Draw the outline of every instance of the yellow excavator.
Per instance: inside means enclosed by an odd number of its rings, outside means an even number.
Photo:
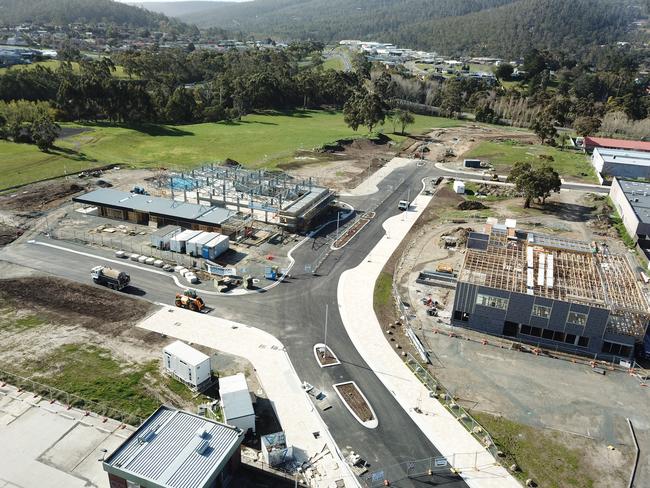
[[[198,296],[195,290],[191,289],[186,289],[182,294],[177,292],[175,299],[175,306],[193,311],[199,312],[203,310],[205,306],[205,304],[201,297]]]

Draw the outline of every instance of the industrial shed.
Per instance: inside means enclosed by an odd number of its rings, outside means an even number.
[[[650,179],[650,152],[626,150],[595,148],[592,154],[591,161],[597,173],[598,178],[601,184],[609,178],[616,177],[630,179]]]
[[[99,216],[145,225],[154,225],[159,228],[168,225],[179,226],[188,229],[219,232],[230,234],[229,221],[236,218],[236,211],[218,207],[212,207],[146,195],[132,193],[111,189],[102,188],[74,198],[73,201],[84,205],[97,207]]]
[[[241,460],[239,449],[245,434],[239,429],[186,412],[162,406],[155,412],[103,462],[103,468],[108,474],[110,488],[128,488],[136,486],[151,488],[208,488],[233,486],[233,476],[240,466]]]
[[[619,178],[614,178],[611,186],[609,195],[611,200],[619,214],[628,233],[634,240],[643,239],[650,237],[650,182],[631,181]]]
[[[219,378],[219,393],[223,408],[225,422],[238,428],[245,432],[250,431],[255,432],[255,414],[250,394],[244,374],[240,373],[235,375]]]

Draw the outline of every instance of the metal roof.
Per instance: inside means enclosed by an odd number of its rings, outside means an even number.
[[[642,166],[650,166],[650,152],[628,150],[595,148],[593,154],[599,154],[606,163],[620,164]]]
[[[626,149],[642,151],[650,151],[650,142],[619,139],[608,138],[592,137],[586,136],[588,137],[584,137],[584,146],[587,148],[599,147],[619,149]]]
[[[641,223],[650,223],[650,183],[638,181],[624,180],[616,178],[625,196],[639,219]]]
[[[219,378],[219,393],[222,403],[224,411],[224,416],[226,421],[243,417],[254,415],[254,411],[250,395],[245,377],[242,373],[238,374]]]
[[[236,212],[220,207],[211,207],[152,196],[136,194],[119,190],[100,188],[78,197],[74,197],[72,201],[92,205],[98,205],[147,213],[151,213],[186,220],[191,220],[204,223],[220,225]]]
[[[163,348],[163,351],[168,353],[182,360],[189,365],[196,366],[207,360],[209,361],[209,356],[180,341],[176,341]]]
[[[244,434],[241,430],[186,412],[162,406],[153,414],[112,454],[104,462],[104,470],[131,481],[148,486],[167,488],[205,488],[211,484],[241,443]]]

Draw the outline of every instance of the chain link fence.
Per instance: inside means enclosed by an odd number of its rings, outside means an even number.
[[[82,410],[90,411],[98,415],[116,420],[132,426],[138,426],[143,423],[143,418],[137,415],[121,411],[113,408],[105,404],[86,399],[78,396],[12,373],[0,369],[0,383],[10,384],[22,390],[29,391],[46,399],[57,402],[63,406],[76,408]]]

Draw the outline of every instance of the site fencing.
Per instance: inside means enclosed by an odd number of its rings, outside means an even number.
[[[56,402],[66,407],[76,408],[82,410],[119,421],[132,426],[139,426],[143,421],[143,417],[131,413],[127,413],[113,408],[105,404],[84,398],[35,381],[0,369],[0,384],[5,383],[11,384],[21,390],[28,391],[45,399]]]
[[[395,484],[407,479],[417,480],[426,485],[440,485],[451,483],[462,471],[471,470],[477,471],[488,466],[481,465],[480,458],[482,452],[474,452],[470,453],[457,453],[447,457],[439,456],[407,461],[370,472],[361,476],[362,485],[367,488],[374,488],[382,486],[386,486],[385,481]]]

